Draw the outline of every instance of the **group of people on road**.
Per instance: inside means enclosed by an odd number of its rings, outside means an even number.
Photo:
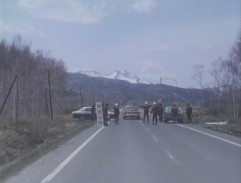
[[[109,119],[108,114],[109,116],[108,112],[109,108],[108,110],[109,106],[108,103],[102,103],[102,108],[103,118],[103,122],[104,126],[108,126],[108,119],[109,121],[108,117]],[[117,102],[114,106],[114,114],[115,124],[119,124],[119,116],[120,112],[119,107]],[[93,121],[96,117],[96,113],[95,104],[93,104],[92,107],[91,111],[92,119]]]
[[[144,112],[143,118],[143,122],[144,124],[146,119],[147,120],[147,124],[149,124],[149,109],[151,108],[152,117],[152,121],[153,125],[157,125],[158,117],[160,122],[164,121],[163,120],[163,113],[164,109],[162,105],[159,101],[157,102],[153,102],[153,105],[149,105],[147,101],[146,100],[145,105],[139,107],[143,108]]]
[[[108,119],[109,121],[108,116],[108,104],[106,103],[107,104],[103,104],[103,118],[104,126],[108,126]],[[120,111],[118,103],[115,103],[113,110],[114,110],[114,116],[115,124],[119,124],[119,117]]]
[[[144,112],[143,118],[143,122],[144,124],[147,119],[147,124],[149,124],[149,112],[151,112],[152,116],[152,124],[156,126],[159,119],[159,122],[163,122],[163,117],[164,109],[163,105],[162,105],[160,100],[156,102],[155,102],[151,105],[150,106],[146,100],[145,105],[139,107],[143,108]],[[190,104],[188,102],[186,109],[187,123],[191,123],[192,121],[192,108]],[[177,119],[178,113],[178,107],[176,103],[175,102],[172,106],[171,111],[171,115],[174,121]],[[151,107],[151,111],[149,110]]]
[[[151,111],[152,116],[152,123],[153,125],[157,125],[158,121],[161,122],[163,122],[163,118],[164,108],[160,100],[156,102],[155,102],[151,105],[146,101],[144,105],[143,105],[139,107],[143,108],[144,115],[143,116],[143,122],[144,124],[147,119],[147,124],[149,124],[149,115]],[[103,118],[104,126],[108,126],[108,103],[104,104],[102,104]],[[115,123],[115,124],[119,124],[119,119],[120,109],[118,103],[115,103],[114,107],[113,108],[114,113],[113,115]],[[190,104],[188,102],[186,109],[187,123],[191,123],[192,121],[192,108]],[[174,103],[172,107],[171,112],[173,119],[175,120],[178,114],[178,107],[176,103]],[[93,114],[93,118],[94,120],[95,112],[95,105],[93,104],[91,113]]]

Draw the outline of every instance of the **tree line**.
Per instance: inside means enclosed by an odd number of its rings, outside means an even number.
[[[66,93],[65,89],[66,85],[67,73],[64,62],[51,56],[48,52],[41,50],[32,51],[29,45],[24,43],[20,36],[16,36],[11,43],[9,43],[3,40],[0,43],[0,110],[2,107],[6,99],[6,103],[0,114],[0,121],[14,121],[14,119],[19,119],[28,121],[33,120],[47,118],[51,118],[51,110],[56,115],[63,114],[63,112],[73,108],[74,107],[68,104],[79,103],[79,96],[74,97],[73,102],[71,97],[64,97]],[[208,87],[204,80],[205,70],[204,65],[198,65],[194,66],[194,78],[199,84],[203,92],[203,105],[207,108],[209,112],[220,118],[231,120],[240,121],[241,107],[241,60],[240,56],[241,48],[241,36],[235,44],[226,59],[220,58],[213,62],[211,71],[212,83]],[[216,95],[209,96],[210,90]],[[10,92],[11,86],[13,86],[11,91]]]
[[[204,79],[205,73],[205,65],[194,65],[194,79],[198,82],[200,87],[203,91],[204,104],[212,114],[216,115],[218,118],[240,122],[241,112],[241,35],[232,48],[227,58],[220,58],[216,60],[212,63],[211,71],[210,72],[212,81],[209,86],[205,83]],[[215,95],[211,98],[205,94],[206,89],[212,90]]]
[[[66,83],[66,76],[67,74],[65,65],[63,61],[50,56],[50,54],[41,50],[32,51],[29,45],[24,43],[23,42],[20,36],[16,36],[11,43],[9,43],[3,40],[0,43],[0,106],[2,109],[0,116],[0,121],[7,121],[19,118],[22,120],[35,120],[50,117],[51,108],[55,115],[63,112],[63,102],[64,104],[63,96]],[[4,107],[2,106],[6,100]],[[52,107],[50,104],[52,100]]]

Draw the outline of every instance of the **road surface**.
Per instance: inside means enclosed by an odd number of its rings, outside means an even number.
[[[204,129],[197,125],[186,125],[160,123],[158,125],[144,124],[138,120],[125,120],[116,126],[112,121],[108,127],[100,127],[94,126],[86,130],[54,151],[46,155],[34,163],[6,181],[6,183],[228,183],[241,183],[241,152],[240,139],[235,137]]]

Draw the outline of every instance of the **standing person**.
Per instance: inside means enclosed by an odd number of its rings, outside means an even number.
[[[172,117],[173,121],[177,121],[176,120],[178,114],[178,110],[177,105],[178,104],[174,103],[171,110]]]
[[[143,122],[144,124],[145,122],[145,118],[147,118],[147,124],[149,124],[149,108],[152,106],[147,104],[149,103],[146,101],[144,106],[139,106],[142,107],[144,109]]]
[[[119,112],[120,114],[118,103],[116,103],[114,107],[114,114],[115,124],[118,124],[119,122]]]
[[[157,119],[158,111],[158,107],[155,101],[153,104],[153,106],[151,111],[152,113],[152,121],[153,125],[157,125]]]
[[[163,122],[163,113],[164,109],[161,103],[159,101],[158,106],[158,111],[159,121],[162,122]]]
[[[193,122],[192,121],[192,108],[188,102],[186,109],[187,121],[189,123]]]
[[[108,126],[108,104],[107,103],[104,105],[103,112],[104,126]]]
[[[91,110],[91,115],[92,121],[94,121],[96,117],[95,114],[96,116],[95,112],[96,113],[95,107],[95,103],[93,103]]]

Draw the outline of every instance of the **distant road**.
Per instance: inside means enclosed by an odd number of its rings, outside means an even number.
[[[143,125],[141,121],[135,120],[121,121],[119,125],[114,125],[112,122],[108,127],[102,128],[94,126],[77,136],[53,152],[48,154],[25,169],[17,175],[8,180],[7,183],[83,183],[241,183],[241,156],[240,139],[224,134],[207,130],[202,128],[197,125],[184,125],[160,123],[157,125]]]

